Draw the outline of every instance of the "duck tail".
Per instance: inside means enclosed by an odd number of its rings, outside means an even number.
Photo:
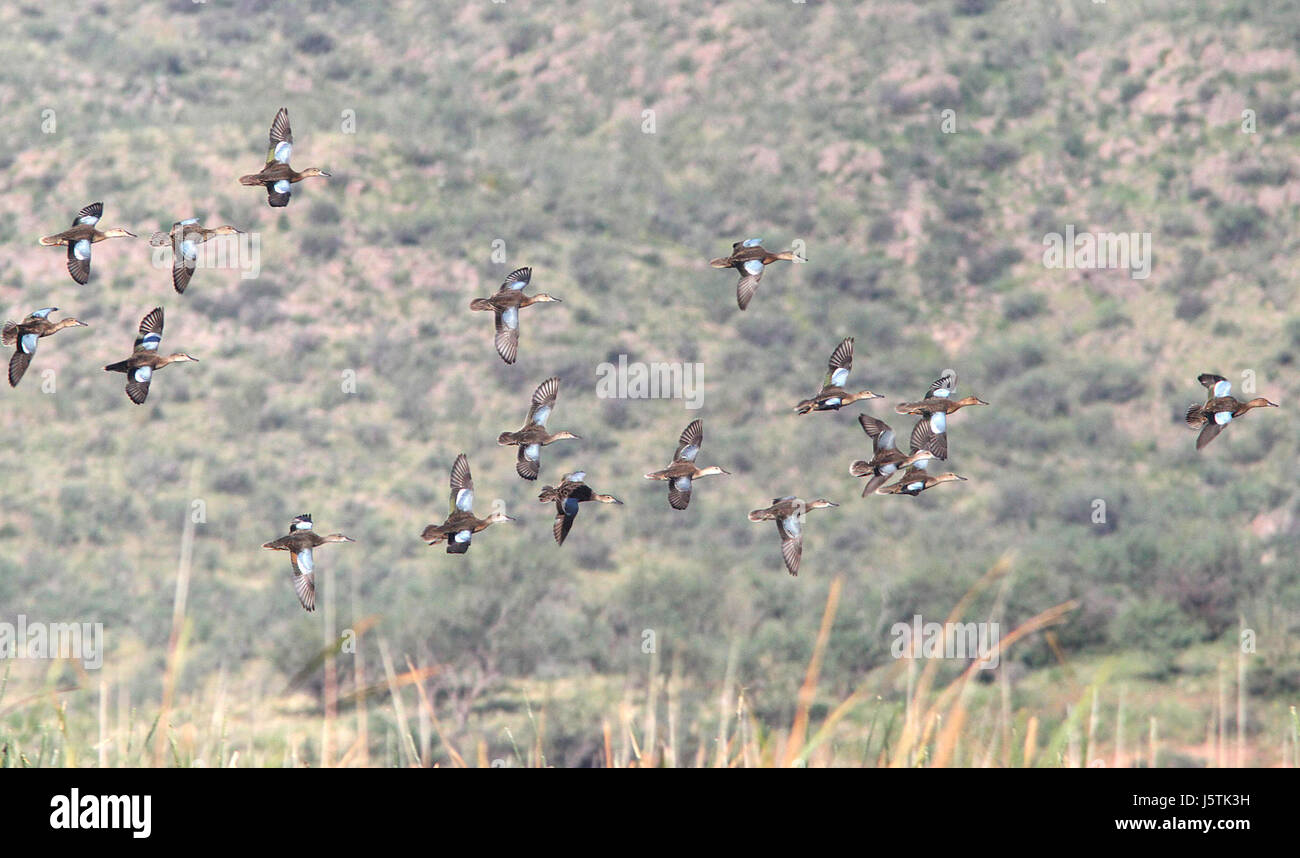
[[[1206,421],[1206,417],[1204,413],[1203,406],[1198,404],[1193,404],[1188,409],[1185,416],[1185,420],[1190,428],[1200,428]]]
[[[725,257],[711,259],[709,264],[713,268],[727,268],[731,267],[730,258]]]
[[[104,367],[104,371],[117,372],[127,372],[128,366],[127,367],[128,361],[124,360]]]
[[[470,303],[471,310],[482,311],[489,311],[494,309],[490,300],[483,298],[475,298]]]
[[[17,340],[17,333],[18,325],[12,321],[5,321],[3,327],[2,332],[0,332],[0,341],[5,346],[13,346]]]
[[[766,510],[754,510],[748,513],[748,519],[752,522],[758,522],[766,520]]]
[[[40,237],[39,244],[43,246],[56,246],[62,243],[57,235]]]
[[[855,477],[862,477],[872,473],[873,470],[869,462],[865,460],[855,460],[850,467],[850,474]]]
[[[815,404],[814,400],[802,400],[795,408],[796,413],[801,414],[806,414],[812,411]]]
[[[241,185],[248,186],[260,186],[264,183],[259,174],[250,174],[239,177],[239,182]]]
[[[154,232],[150,239],[150,246],[164,246],[172,242],[168,233],[160,232]]]

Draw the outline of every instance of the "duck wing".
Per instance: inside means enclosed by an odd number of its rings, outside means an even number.
[[[466,455],[462,453],[457,458],[452,466],[450,478],[450,513],[463,512],[471,512],[474,500],[472,479]]]
[[[556,376],[547,379],[537,387],[532,396],[530,408],[525,423],[525,428],[534,423],[544,428],[557,399],[560,380]]]
[[[756,293],[765,267],[760,259],[751,259],[739,264],[743,274],[737,284],[737,299],[740,310],[744,311]]]
[[[802,533],[796,517],[777,518],[776,523],[781,540],[781,553],[787,569],[791,575],[797,577],[801,562],[802,550]]]
[[[685,510],[689,504],[692,492],[692,479],[687,476],[683,476],[670,479],[668,493],[670,506],[676,510]]]
[[[536,480],[540,472],[540,462],[541,444],[522,444],[518,446],[516,468],[518,475],[527,480]]]
[[[30,351],[25,350],[28,339],[36,336],[32,334],[23,335],[10,360],[8,371],[8,379],[11,387],[16,387],[30,364],[35,348],[34,342]]]
[[[1196,449],[1201,450],[1211,442],[1222,430],[1225,424],[1221,424],[1211,419],[1205,421],[1204,425],[1199,434],[1196,443]]]
[[[293,138],[287,108],[281,107],[277,113],[270,128],[268,153],[266,163],[279,162],[288,165],[291,155]]]
[[[830,387],[843,387],[847,379],[852,366],[853,359],[854,337],[844,338],[831,354],[828,364],[828,371],[823,382],[823,389]]]
[[[314,559],[313,548],[305,547],[298,550],[289,549],[292,572],[292,580],[295,592],[303,608],[309,612],[313,612],[315,607]]]
[[[887,450],[896,449],[896,438],[894,430],[887,424],[880,420],[863,413],[859,415],[859,422],[865,432],[873,441],[873,450],[877,453]]]
[[[498,309],[495,314],[495,333],[494,344],[499,355],[505,363],[512,364],[516,362],[519,339],[519,309],[516,305],[502,309]]]
[[[931,416],[923,416],[916,423],[910,437],[911,450],[913,453],[926,449],[939,459],[946,460],[948,456],[948,441],[946,432],[936,433],[934,430]]]
[[[556,500],[557,514],[553,526],[553,534],[557,544],[562,545],[571,529],[578,513],[580,504],[576,498],[570,497],[561,498]]]
[[[67,269],[73,280],[80,285],[85,285],[88,281],[90,274],[91,252],[92,242],[88,239],[83,238],[69,241],[67,245]]]
[[[702,444],[703,435],[701,419],[695,419],[685,428],[679,439],[679,443],[673,457],[674,462],[684,461],[692,462],[696,460]]]
[[[1216,398],[1229,396],[1231,392],[1231,383],[1225,378],[1219,375],[1208,373],[1204,373],[1198,376],[1198,382],[1208,390],[1208,398]]]
[[[531,267],[521,267],[511,272],[507,277],[498,291],[520,291],[529,285],[531,278]]]
[[[946,398],[950,397],[955,391],[957,380],[957,375],[954,369],[946,369],[939,378],[932,383],[928,389],[925,398],[933,398],[935,397]]]
[[[157,307],[152,310],[142,319],[134,346],[135,350],[144,350],[157,353],[164,327],[164,312],[162,307]]]

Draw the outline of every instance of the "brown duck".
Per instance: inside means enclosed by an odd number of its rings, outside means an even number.
[[[730,256],[711,259],[710,267],[722,269],[735,268],[741,275],[737,285],[737,299],[740,310],[745,310],[756,292],[766,266],[777,261],[789,261],[802,263],[808,261],[792,251],[773,253],[761,247],[762,239],[753,238],[735,243]]]
[[[289,534],[261,545],[263,549],[290,551],[291,572],[294,589],[303,608],[310,612],[315,610],[314,556],[313,549],[327,543],[355,542],[355,540],[340,533],[335,533],[321,536],[314,533],[311,514],[304,514],[294,518],[290,526]]]
[[[268,154],[265,166],[257,173],[239,177],[240,184],[246,186],[264,186],[268,195],[268,204],[273,207],[283,207],[289,204],[292,185],[310,177],[330,177],[329,173],[315,167],[310,167],[300,172],[292,169],[289,163],[292,152],[293,139],[287,109],[282,107],[278,112],[270,129]]]
[[[873,442],[873,457],[869,460],[857,460],[850,465],[850,473],[855,477],[870,476],[862,494],[864,498],[886,482],[901,468],[907,468],[916,463],[933,457],[933,453],[926,449],[916,449],[908,456],[897,449],[895,432],[887,423],[861,413],[858,419],[863,429]]]
[[[494,511],[486,518],[479,518],[474,515],[472,509],[474,498],[473,483],[466,455],[462,452],[452,466],[450,478],[450,513],[441,525],[430,524],[422,531],[421,538],[430,545],[446,543],[448,554],[465,554],[469,549],[473,535],[484,530],[494,523],[516,520],[502,512]]]
[[[844,406],[855,402],[883,397],[866,389],[853,394],[843,388],[853,365],[854,337],[849,337],[840,342],[831,355],[828,364],[828,370],[819,393],[812,398],[801,401],[795,408],[796,413],[806,414],[812,411],[837,411]]]
[[[22,322],[5,321],[2,331],[2,345],[15,347],[15,351],[9,363],[8,378],[11,387],[16,387],[26,371],[37,348],[39,340],[70,327],[87,326],[82,322],[70,316],[53,323],[48,319],[49,313],[56,312],[58,308],[41,308],[27,316]]]
[[[773,504],[766,508],[751,511],[747,516],[751,522],[775,521],[781,542],[781,551],[787,569],[792,576],[797,576],[800,567],[803,547],[803,519],[807,510],[836,507],[839,505],[821,498],[807,503],[794,495],[774,499]]]
[[[240,230],[228,225],[208,229],[201,226],[196,217],[176,222],[168,233],[155,232],[150,241],[151,246],[161,247],[171,245],[173,252],[172,277],[174,288],[177,293],[183,293],[188,285],[197,263],[198,253],[198,245],[218,236],[241,234]]]
[[[512,364],[516,361],[519,341],[519,310],[541,302],[560,302],[560,299],[545,293],[539,293],[533,296],[524,296],[523,291],[531,280],[531,267],[524,267],[516,270],[509,275],[496,293],[488,298],[476,298],[471,301],[470,308],[476,311],[492,311],[495,315],[495,346],[499,355],[505,363]]]
[[[158,354],[164,323],[163,307],[156,307],[145,316],[140,325],[133,353],[128,359],[103,367],[107,371],[127,374],[126,393],[133,403],[139,405],[145,402],[149,392],[152,376],[158,370],[176,362],[199,361],[187,353],[176,353],[166,356]]]
[[[545,486],[538,496],[540,502],[555,502],[557,512],[553,527],[553,535],[557,544],[562,545],[572,527],[582,503],[593,502],[622,505],[622,501],[610,495],[596,493],[584,482],[586,473],[579,471],[564,476],[559,486]]]
[[[532,395],[531,405],[522,428],[515,432],[506,431],[499,434],[497,442],[502,446],[518,446],[516,469],[519,476],[527,480],[535,480],[539,476],[541,448],[557,440],[580,439],[577,435],[564,430],[554,433],[547,432],[546,423],[555,405],[560,381],[558,377],[551,377],[538,386]]]
[[[968,479],[953,473],[947,473],[935,475],[929,474],[922,467],[912,466],[905,471],[897,482],[876,490],[877,494],[905,494],[915,497],[923,491],[943,483],[954,481],[964,481]]]
[[[1193,405],[1186,411],[1186,421],[1189,427],[1202,429],[1196,441],[1196,449],[1201,450],[1215,438],[1230,421],[1244,415],[1254,408],[1267,407],[1279,407],[1276,403],[1261,397],[1243,403],[1230,395],[1231,385],[1224,377],[1215,374],[1203,373],[1197,379],[1208,391],[1207,401],[1202,405]]]
[[[924,399],[918,401],[901,403],[896,406],[896,413],[918,415],[922,417],[913,428],[910,439],[913,450],[929,450],[938,459],[946,459],[948,455],[948,443],[946,431],[947,416],[967,406],[990,404],[975,396],[969,396],[959,399],[953,398],[957,377],[955,370],[946,369],[938,380],[931,384]]]
[[[689,424],[681,434],[672,462],[667,468],[645,474],[645,479],[669,481],[669,502],[672,509],[685,510],[690,502],[694,478],[711,475],[726,475],[730,473],[722,467],[714,465],[703,468],[698,467],[695,462],[701,448],[703,436],[702,420],[696,419]]]
[[[136,237],[135,234],[121,228],[115,228],[102,231],[96,228],[102,216],[103,206],[102,202],[95,202],[84,207],[77,215],[70,229],[40,238],[40,244],[46,246],[67,246],[67,268],[73,280],[84,286],[89,280],[92,245],[110,238],[123,237]]]

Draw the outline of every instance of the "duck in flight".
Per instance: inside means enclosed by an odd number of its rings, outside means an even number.
[[[277,113],[270,130],[267,159],[263,168],[257,173],[239,177],[240,184],[246,186],[265,186],[268,197],[268,204],[272,207],[284,207],[288,205],[293,184],[312,177],[330,177],[330,173],[312,166],[300,172],[293,169],[289,163],[293,146],[293,139],[287,109],[282,107]]]
[[[870,476],[862,493],[863,498],[875,491],[901,469],[917,464],[922,470],[926,461],[935,455],[927,449],[914,449],[909,456],[897,449],[895,432],[889,425],[866,414],[860,414],[858,418],[861,426],[873,443],[873,455],[871,459],[854,461],[850,467],[850,474],[855,477]]]
[[[734,243],[731,255],[710,260],[710,266],[717,269],[734,268],[742,275],[737,284],[737,302],[741,311],[745,310],[755,294],[766,266],[778,261],[807,262],[805,258],[798,256],[793,250],[774,253],[762,248],[762,239],[753,238]]]
[[[531,276],[531,267],[524,267],[511,272],[495,294],[488,298],[476,298],[471,301],[470,308],[476,311],[492,311],[495,315],[495,346],[499,355],[505,363],[512,364],[516,362],[519,340],[519,311],[536,303],[547,302],[560,302],[560,299],[545,293],[539,293],[533,296],[525,296],[523,291],[529,284]]]
[[[914,497],[926,490],[943,483],[954,481],[964,481],[968,479],[953,473],[948,473],[933,475],[926,472],[921,461],[917,466],[909,467],[895,484],[876,489],[876,494],[906,494]]]
[[[158,370],[176,362],[199,361],[188,353],[174,353],[166,356],[158,354],[164,323],[163,307],[156,307],[145,316],[140,325],[132,354],[128,359],[103,367],[107,371],[127,374],[126,393],[133,403],[140,405],[145,402],[149,392],[152,376]]]
[[[695,463],[701,448],[703,436],[702,419],[696,419],[689,424],[681,434],[672,462],[667,468],[645,474],[645,479],[669,481],[669,503],[672,508],[678,510],[685,510],[689,504],[694,480],[699,477],[713,475],[727,475],[731,473],[716,464],[701,469]]]
[[[3,346],[16,348],[9,362],[8,379],[11,387],[16,387],[26,371],[36,350],[40,339],[54,334],[69,327],[79,327],[88,325],[72,317],[67,317],[56,322],[50,321],[48,317],[52,312],[57,312],[58,308],[50,307],[36,310],[21,322],[5,321],[2,331]]]
[[[596,493],[584,482],[586,473],[579,471],[564,476],[559,486],[545,486],[538,496],[540,502],[555,502],[557,512],[553,527],[553,535],[558,545],[562,545],[572,527],[582,503],[591,502],[622,505],[622,501],[610,495]]]
[[[851,370],[853,361],[854,337],[848,337],[839,343],[830,357],[828,364],[828,370],[819,393],[812,398],[801,401],[795,408],[796,413],[806,414],[812,411],[836,411],[844,406],[859,401],[882,398],[882,395],[866,390],[855,393],[848,393],[843,387]]]
[[[1254,408],[1267,407],[1280,407],[1275,403],[1260,396],[1244,403],[1231,396],[1231,383],[1222,376],[1203,372],[1197,379],[1208,391],[1207,401],[1202,405],[1193,405],[1186,411],[1186,421],[1189,427],[1201,429],[1196,442],[1196,449],[1201,450],[1215,438],[1229,422],[1244,415]]]
[[[121,227],[101,231],[96,227],[102,216],[103,202],[95,202],[84,207],[74,219],[72,227],[59,233],[42,237],[39,244],[46,246],[67,246],[67,269],[73,280],[80,285],[85,285],[89,280],[92,245],[110,238],[137,236]]]
[[[935,458],[942,460],[948,457],[948,442],[946,433],[947,417],[964,407],[975,405],[988,405],[989,403],[975,396],[969,396],[959,399],[954,398],[957,376],[955,370],[946,369],[941,376],[930,385],[926,395],[922,400],[897,404],[896,413],[917,415],[923,418],[914,426],[910,439],[913,450],[928,450],[933,453]]]
[[[199,245],[216,236],[242,234],[240,230],[228,225],[208,229],[200,225],[198,217],[174,222],[169,233],[155,232],[150,241],[151,246],[159,247],[171,245],[173,252],[172,278],[175,291],[179,294],[184,292],[189,283],[197,263]]]
[[[312,515],[306,514],[295,517],[291,522],[288,535],[263,544],[262,549],[289,551],[290,555],[292,580],[296,594],[303,608],[309,612],[314,611],[316,599],[314,576],[314,549],[326,543],[356,542],[340,532],[321,536],[313,531]]]
[[[545,425],[555,406],[560,381],[557,376],[544,381],[532,394],[531,404],[522,428],[514,432],[506,431],[499,434],[497,441],[500,446],[518,446],[516,470],[520,477],[527,480],[535,480],[539,477],[541,448],[557,440],[579,440],[580,436],[564,430],[554,433],[549,433]]]
[[[441,525],[430,524],[422,531],[421,538],[430,545],[446,544],[446,552],[450,554],[465,554],[469,549],[473,535],[484,530],[493,524],[515,519],[499,511],[494,511],[486,518],[478,518],[473,513],[474,492],[472,479],[466,455],[462,452],[452,466],[450,478],[450,512]]]
[[[773,504],[766,508],[751,511],[747,516],[751,522],[775,521],[781,542],[781,552],[788,572],[793,576],[797,576],[800,567],[803,548],[803,519],[807,510],[836,507],[839,505],[822,498],[807,502],[795,496],[786,496],[772,500]]]

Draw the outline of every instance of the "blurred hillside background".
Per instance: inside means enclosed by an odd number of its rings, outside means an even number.
[[[7,505],[0,519],[0,621],[103,622],[107,654],[99,672],[68,661],[0,661],[0,765],[889,765],[1296,765],[1300,667],[1297,276],[1300,4],[1293,2],[814,2],[296,3],[172,1],[0,7],[0,290],[7,319],[50,305],[91,325],[44,341],[24,384],[2,394]],[[892,404],[919,396],[945,366],[991,405],[952,418],[950,468],[970,479],[916,497],[862,497],[848,463],[869,453],[860,410],[910,430]],[[147,236],[186,216],[261,233],[261,276],[200,269],[183,297],[151,262]],[[1028,627],[993,670],[963,683],[964,662],[902,663],[889,655],[893,623],[945,619],[958,605],[962,619]],[[1155,259],[1149,280],[1118,270],[1047,270],[1043,235],[1075,230],[1151,233]],[[596,397],[596,366],[619,359],[703,364],[703,405]],[[420,529],[446,515],[449,465],[468,453],[482,516],[495,498],[519,521],[492,527],[463,558],[423,545]],[[563,380],[552,425],[584,436],[546,449],[538,483],[520,481],[496,434],[520,426],[532,388],[553,373]],[[1282,404],[1233,426],[1201,454],[1181,418],[1208,370]],[[301,511],[358,541],[317,551],[320,610],[308,615],[295,603],[285,555],[259,549]],[[143,408],[101,366],[126,356],[141,316],[158,304],[168,313],[163,346],[202,358],[160,373]],[[524,311],[518,364],[496,358],[489,315],[467,309],[522,264],[561,302]],[[282,105],[293,118],[295,167],[321,166],[334,176],[298,185],[286,210],[236,181],[262,163],[270,120]],[[99,199],[105,220],[142,236],[96,244],[90,284],[72,283],[60,252],[36,244]],[[704,418],[704,462],[733,471],[701,482],[686,513],[641,474],[666,465],[684,425]],[[557,549],[538,489],[577,468],[627,505],[584,509],[566,545]],[[707,264],[750,236],[779,251],[801,240],[810,263],[770,267],[748,312],[737,311],[734,275]],[[744,515],[786,493],[842,504],[809,516],[801,576],[786,575],[773,529]],[[791,407],[817,390],[829,353],[843,336],[857,337],[852,386],[887,399],[799,418]]]

